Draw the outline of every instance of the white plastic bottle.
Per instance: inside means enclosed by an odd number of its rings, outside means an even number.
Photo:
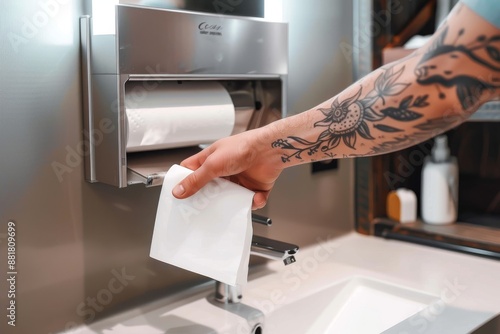
[[[435,138],[434,145],[431,152],[431,156],[426,157],[422,172],[421,201],[421,213],[423,221],[430,224],[450,224],[456,221],[458,210],[458,167],[456,157],[450,157],[446,136],[440,136]]]

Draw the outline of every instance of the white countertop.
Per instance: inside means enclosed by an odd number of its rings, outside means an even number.
[[[435,296],[435,300],[427,309],[389,329],[386,333],[427,333],[432,334],[457,333],[468,333],[500,312],[500,261],[485,259],[475,256],[371,236],[365,236],[353,232],[339,237],[326,237],[315,245],[301,250],[296,256],[297,262],[285,267],[281,262],[270,262],[265,266],[252,270],[248,285],[244,288],[241,309],[260,310],[264,316],[325,288],[355,276],[367,277]],[[168,297],[81,328],[71,333],[170,333],[169,329],[194,328],[194,333],[230,332],[228,325],[242,319],[236,312],[229,312],[222,307],[214,307],[206,298],[212,291],[212,286],[207,285],[192,290],[188,299],[181,295]],[[290,314],[292,318],[298,315]]]

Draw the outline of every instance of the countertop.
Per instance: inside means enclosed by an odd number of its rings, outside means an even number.
[[[285,267],[281,262],[270,262],[265,265],[252,269],[248,285],[244,288],[242,307],[261,311],[264,316],[310,295],[312,291],[318,291],[355,276],[367,277],[435,296],[435,301],[424,310],[384,332],[403,334],[405,333],[452,334],[468,333],[500,313],[500,261],[492,260],[429,247],[350,232],[339,237],[334,234],[318,239],[317,244],[303,249],[296,255],[297,263]],[[230,323],[235,315],[220,307],[215,309],[206,297],[214,288],[210,285],[205,285],[190,292],[188,297],[181,295],[168,297],[81,328],[73,333],[135,333],[134,328],[141,333],[164,333],[175,328],[197,328],[196,333],[211,333],[214,329],[226,333],[227,327],[221,326],[222,322]]]

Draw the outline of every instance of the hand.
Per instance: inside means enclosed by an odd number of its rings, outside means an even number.
[[[252,209],[258,209],[264,207],[277,178],[281,173],[284,167],[277,153],[273,152],[269,141],[264,139],[266,130],[261,128],[244,132],[240,134],[221,139],[200,152],[183,161],[181,165],[194,171],[173,189],[172,194],[179,199],[186,198],[194,194],[211,180],[218,177],[223,177],[255,192],[253,200]]]

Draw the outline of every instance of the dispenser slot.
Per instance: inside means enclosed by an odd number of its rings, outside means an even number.
[[[128,166],[127,175],[128,185],[139,184],[143,184],[148,187],[161,185],[163,182],[163,177],[173,164],[178,164],[184,159],[201,151],[201,148],[197,146],[189,147],[165,150],[151,151],[131,153],[127,154]]]
[[[265,125],[282,117],[282,81],[278,79],[252,80],[229,80],[217,80],[227,91],[234,106],[235,120],[232,135]],[[173,164],[178,164],[183,160],[201,151],[200,145],[156,150],[148,150],[137,152],[126,152],[127,168],[127,185],[143,184],[147,187],[162,185],[165,174]],[[157,80],[158,87],[167,82],[180,84],[185,83],[189,84],[190,80],[172,77],[168,80]],[[137,86],[140,81],[136,79],[125,83],[126,91],[131,92],[129,88]]]

